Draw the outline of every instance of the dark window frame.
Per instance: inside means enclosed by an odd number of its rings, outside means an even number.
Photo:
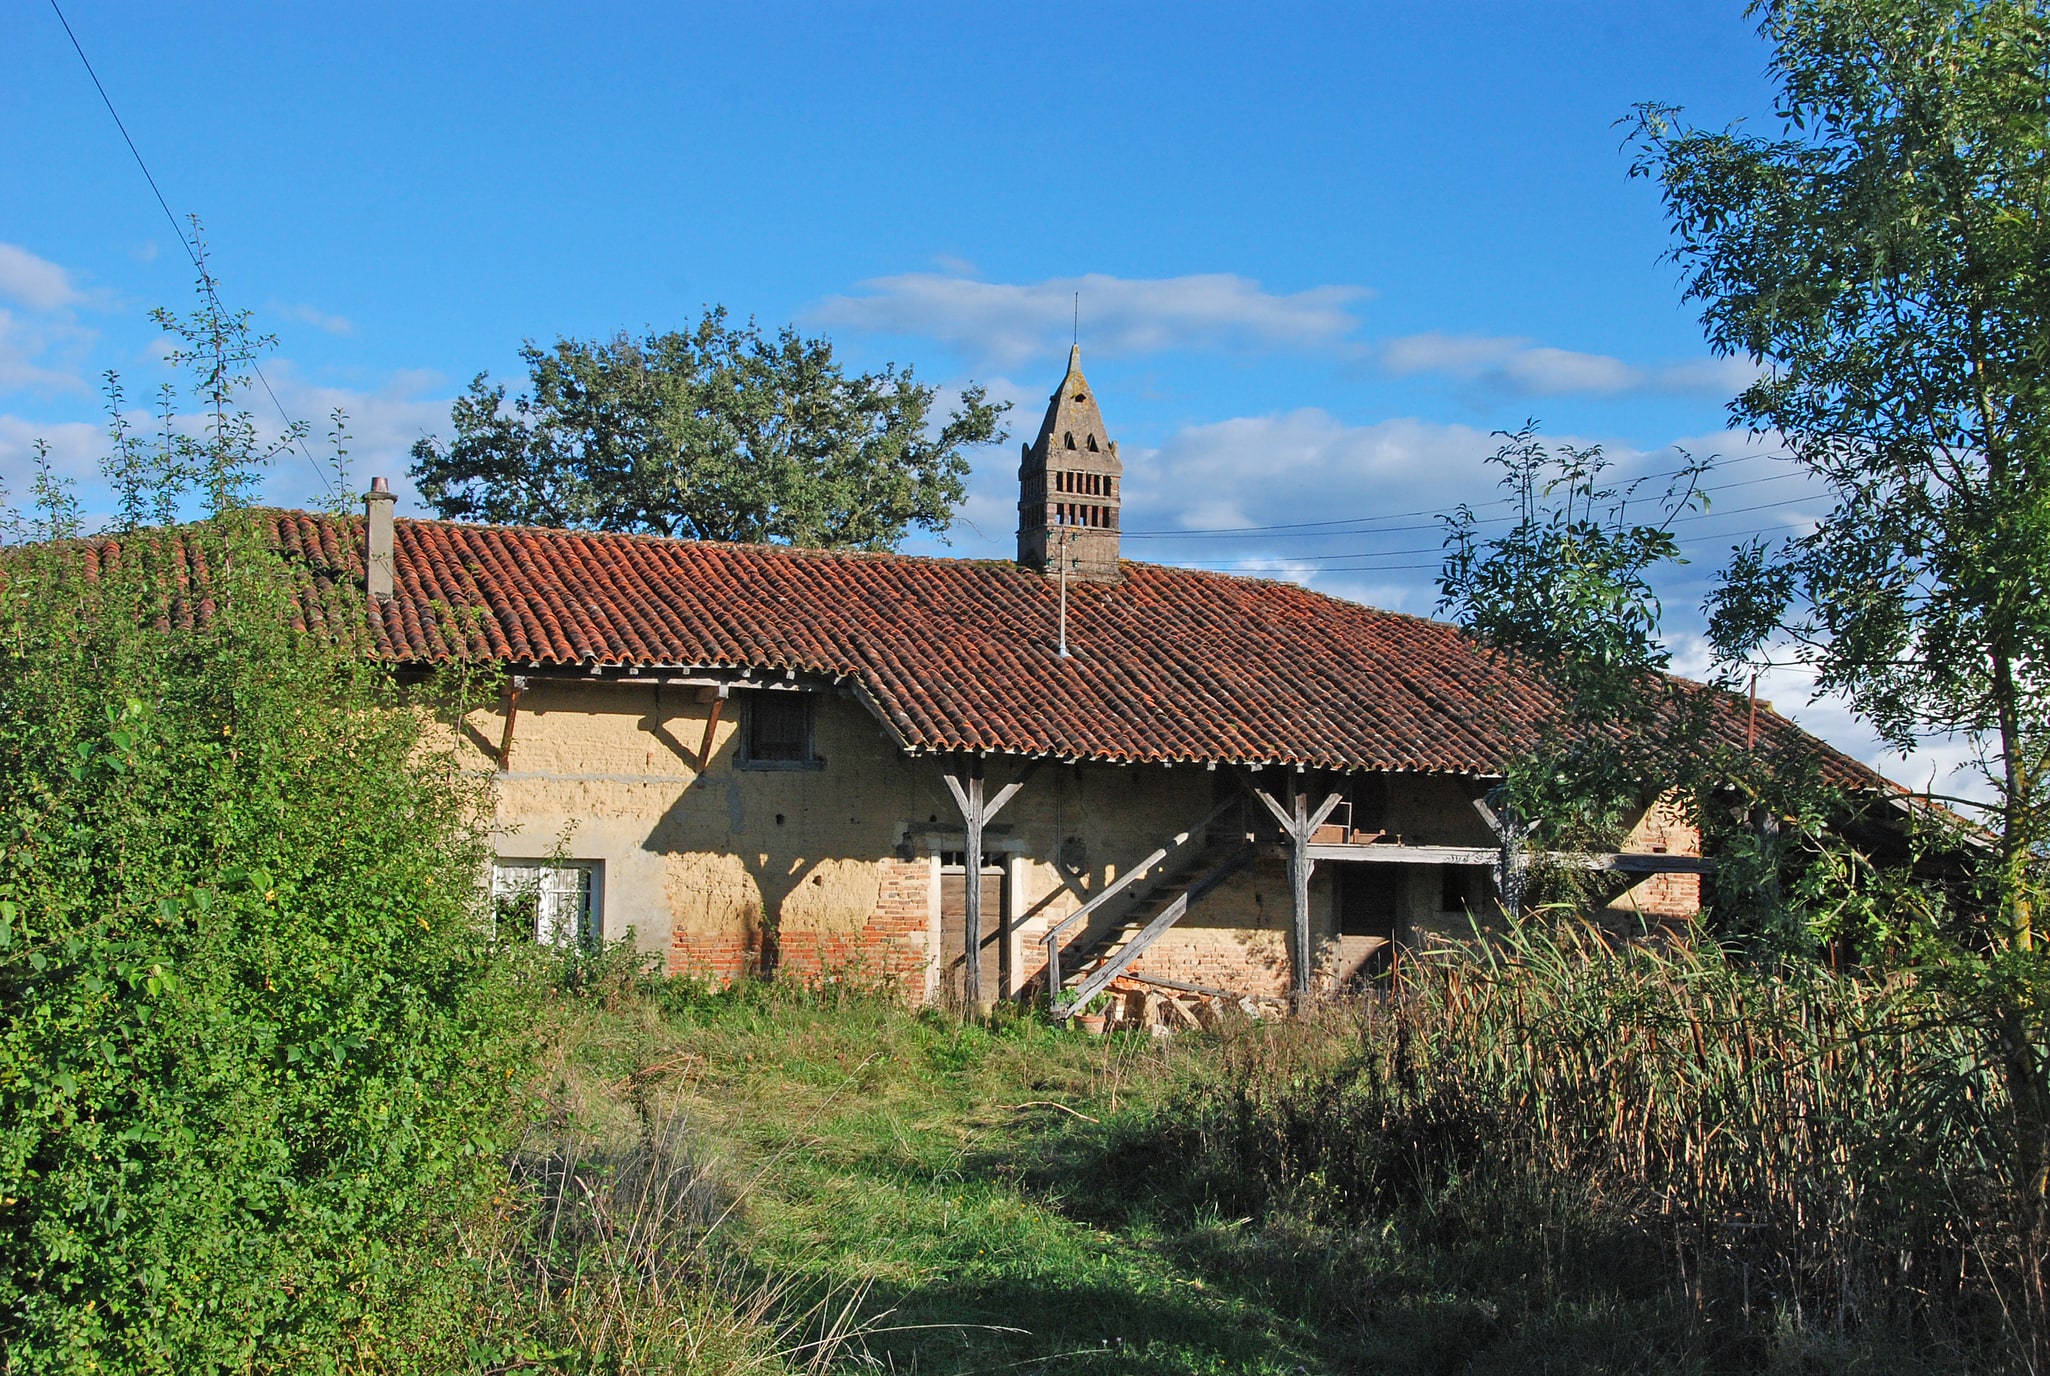
[[[748,694],[742,700],[743,718],[737,767],[754,770],[815,770],[824,768],[825,761],[816,750],[816,694],[803,690],[759,690]],[[801,742],[794,757],[778,754],[763,757],[758,735],[762,707],[772,702],[779,708],[787,705],[802,713]]]

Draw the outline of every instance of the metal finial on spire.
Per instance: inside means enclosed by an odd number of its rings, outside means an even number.
[[[1074,295],[1074,310],[1071,334],[1071,347],[1078,347],[1079,341],[1079,290]]]

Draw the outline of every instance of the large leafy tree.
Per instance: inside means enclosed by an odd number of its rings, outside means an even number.
[[[2050,822],[2045,775],[2050,758],[2050,292],[2050,17],[2042,0],[1775,0],[1755,6],[1779,90],[1777,133],[1692,128],[1668,107],[1639,110],[1635,172],[1658,181],[1676,234],[1675,256],[1716,350],[1762,361],[1763,373],[1730,407],[1738,424],[1781,436],[1795,461],[1833,493],[1836,507],[1811,533],[1739,548],[1711,604],[1713,643],[1731,666],[1792,653],[1897,747],[1956,733],[1975,743],[1994,798],[1984,904],[1943,914],[1930,951],[1969,976],[1996,1031],[2016,1109],[2021,1182],[2040,1200],[2050,1188],[2050,1093],[2042,1034],[2046,974],[2041,913]]]
[[[918,382],[910,369],[847,375],[827,340],[733,324],[715,307],[692,330],[595,341],[560,339],[548,350],[529,342],[521,352],[530,372],[530,391],[512,401],[480,375],[453,407],[454,441],[424,438],[413,447],[413,474],[423,496],[442,516],[710,539],[885,550],[896,547],[914,527],[944,533],[965,496],[966,447],[1003,441],[1005,403],[990,403],[983,388],[970,385],[945,423],[932,426],[936,388]]]

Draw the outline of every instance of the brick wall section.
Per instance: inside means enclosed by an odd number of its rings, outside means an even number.
[[[828,979],[882,983],[897,990],[908,1002],[917,1003],[924,997],[930,896],[930,867],[925,861],[882,860],[878,903],[859,930],[787,933],[775,942],[765,963],[762,934],[707,934],[676,931],[667,961],[671,973],[714,979],[723,985],[763,970],[775,977],[813,983]]]
[[[1653,918],[1684,919],[1692,916],[1702,908],[1702,876],[1690,874],[1661,874],[1648,877],[1609,905],[1612,910],[1637,912]],[[1672,804],[1662,800],[1647,810],[1624,843],[1626,852],[1659,852],[1675,855],[1698,856],[1701,850],[1699,833]]]
[[[712,934],[687,932],[679,929],[674,932],[667,957],[669,975],[710,980],[725,986],[762,969],[762,934],[758,931]]]
[[[1265,997],[1286,995],[1290,983],[1285,933],[1277,929],[1215,928],[1177,926],[1164,933],[1134,964],[1133,971],[1172,978],[1238,994]]]
[[[811,982],[832,979],[887,985],[912,1005],[921,1002],[924,997],[930,903],[930,865],[924,860],[907,861],[891,858],[879,863],[879,900],[860,930],[786,934],[779,945],[777,976]]]

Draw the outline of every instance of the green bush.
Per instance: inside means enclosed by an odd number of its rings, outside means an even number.
[[[5,1371],[336,1369],[438,1366],[462,1319],[458,1225],[505,1186],[504,1151],[529,1027],[522,982],[485,935],[481,793],[439,748],[433,718],[345,636],[300,630],[292,567],[266,544],[257,517],[230,512],[202,525],[9,551],[0,619],[0,1347]]]

